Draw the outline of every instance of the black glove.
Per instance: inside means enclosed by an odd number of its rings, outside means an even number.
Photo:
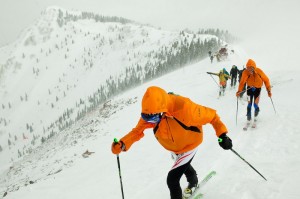
[[[232,140],[225,134],[227,133],[224,133],[220,135],[218,141],[219,141],[219,145],[225,150],[231,149],[232,147]]]

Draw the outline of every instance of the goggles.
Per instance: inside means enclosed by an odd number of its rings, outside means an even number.
[[[141,113],[141,115],[142,119],[146,121],[146,122],[153,123],[155,124],[160,122],[162,115],[162,113],[152,114],[147,114]]]

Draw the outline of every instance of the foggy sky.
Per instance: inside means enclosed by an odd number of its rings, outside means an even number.
[[[218,28],[228,30],[233,34],[240,37],[252,37],[262,33],[266,35],[270,32],[273,32],[284,29],[289,32],[299,31],[299,20],[300,16],[299,11],[300,5],[300,1],[296,0],[213,0],[74,0],[21,0],[1,0],[0,15],[0,47],[15,40],[23,30],[39,18],[40,14],[46,7],[55,5],[67,9],[72,9],[84,11],[89,11],[104,15],[117,16],[128,18],[142,23],[146,23],[169,30],[182,30],[186,28],[193,30],[197,30],[200,28]],[[294,26],[298,23],[298,27]]]

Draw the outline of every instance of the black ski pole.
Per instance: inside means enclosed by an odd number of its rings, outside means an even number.
[[[270,97],[273,107],[273,108],[275,112],[276,115],[276,112],[275,107],[273,102],[272,97]]]
[[[117,154],[117,159],[119,174],[120,182],[122,195],[122,199],[124,199],[123,185],[122,182],[121,170],[120,165],[119,154]],[[118,142],[117,138],[114,138],[114,143],[118,143]]]
[[[267,179],[259,172],[249,163],[242,157],[233,149],[231,148],[230,150],[240,158],[246,163],[254,170],[263,178],[267,181]]]
[[[210,72],[207,72],[207,74],[211,74],[210,75],[213,80],[217,85],[219,88],[219,85],[216,80],[215,80]]]

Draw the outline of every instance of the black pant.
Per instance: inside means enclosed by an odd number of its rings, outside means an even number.
[[[252,104],[254,103],[254,108],[257,109],[258,107],[259,100],[261,89],[262,88],[258,88],[254,87],[250,88],[251,87],[247,86],[247,94],[249,97],[250,98],[248,102],[248,107],[251,111]]]
[[[180,184],[180,180],[183,174],[185,174],[186,177],[188,182],[192,184],[197,184],[198,182],[197,174],[193,167],[191,165],[192,158],[189,162],[181,166],[171,170],[172,171],[169,171],[167,179],[167,184],[169,188],[170,192],[171,199],[182,199],[182,190]]]
[[[231,79],[231,87],[236,85],[237,79],[237,77],[236,76],[232,76]]]

